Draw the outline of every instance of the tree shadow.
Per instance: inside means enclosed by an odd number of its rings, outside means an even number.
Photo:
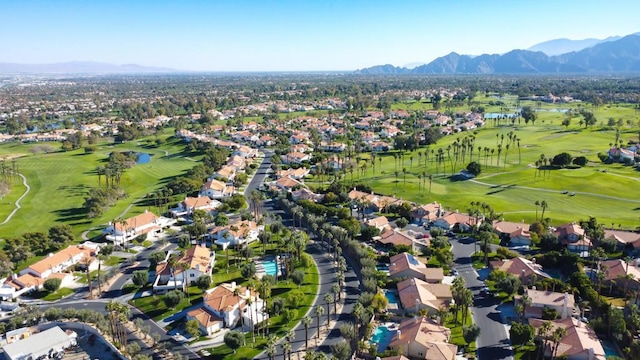
[[[87,213],[86,209],[79,207],[81,208],[74,208],[62,209],[54,211],[53,213],[56,214],[58,221],[64,222],[79,221],[87,221]]]

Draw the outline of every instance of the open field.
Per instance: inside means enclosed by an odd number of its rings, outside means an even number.
[[[95,226],[106,223],[120,216],[131,205],[131,209],[125,214],[128,216],[143,212],[147,207],[135,203],[144,195],[155,190],[175,176],[194,166],[194,162],[182,156],[183,145],[172,137],[168,142],[158,147],[149,145],[147,139],[142,139],[128,143],[114,145],[107,143],[100,143],[98,151],[92,154],[85,154],[83,149],[67,152],[41,153],[35,154],[30,150],[43,144],[8,143],[0,145],[0,155],[13,154],[23,154],[17,161],[18,171],[25,175],[31,190],[21,202],[22,207],[8,223],[0,226],[0,233],[5,237],[15,236],[28,231],[44,231],[57,223],[66,223],[72,226],[76,235]],[[113,151],[134,151],[152,154],[150,163],[136,165],[125,172],[122,178],[121,185],[129,195],[126,199],[120,201],[113,207],[107,210],[103,216],[95,219],[88,219],[82,208],[84,198],[88,191],[98,186],[98,180],[95,169],[106,161],[108,154]],[[24,186],[16,184],[12,190],[0,204],[0,223],[14,208],[14,201],[25,192]],[[165,130],[163,138],[170,138],[172,130]],[[45,144],[58,148],[60,143]]]
[[[352,180],[369,185],[375,192],[391,195],[419,203],[438,201],[449,210],[467,212],[471,201],[485,202],[490,205],[507,220],[533,222],[536,218],[535,201],[546,200],[549,206],[544,214],[555,224],[585,219],[589,216],[595,216],[604,225],[635,229],[640,223],[640,172],[632,167],[615,164],[604,164],[597,157],[598,152],[606,153],[610,143],[615,142],[615,130],[597,125],[593,128],[580,127],[576,117],[568,128],[560,126],[563,114],[559,112],[539,112],[539,120],[533,125],[519,124],[494,127],[488,120],[486,128],[444,137],[437,144],[411,152],[405,152],[402,160],[395,161],[392,154],[379,154],[374,170],[368,154],[361,154],[360,168],[367,161],[367,167],[363,176],[361,170],[346,173],[344,181],[348,182]],[[482,172],[477,179],[460,181],[451,177],[452,173],[457,173],[471,161],[469,151],[464,161],[460,158],[456,164],[453,150],[446,150],[456,139],[475,135],[474,151],[471,158],[482,165]],[[569,152],[573,157],[585,156],[589,162],[586,167],[578,169],[566,169],[538,172],[534,165],[543,153],[548,160],[560,152]],[[637,120],[633,126],[622,126],[621,137],[624,141],[638,140]],[[637,118],[634,109],[622,106],[616,108],[614,118]],[[520,147],[514,141],[507,152],[508,134],[511,130],[520,140]],[[438,165],[435,159],[439,148],[443,149],[444,162]],[[497,145],[501,142],[502,148],[498,165]],[[484,147],[493,149],[494,153],[485,154]],[[608,119],[603,114],[598,121]],[[433,175],[431,187],[428,176]],[[427,179],[420,181],[418,175]],[[314,185],[314,179],[308,183]]]

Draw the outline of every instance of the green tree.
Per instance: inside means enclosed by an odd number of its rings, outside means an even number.
[[[300,270],[295,270],[291,275],[292,280],[298,287],[299,288],[303,283],[305,278],[305,274],[304,271]]]
[[[56,250],[63,248],[68,244],[75,242],[75,237],[73,233],[73,230],[70,225],[66,224],[60,224],[49,228],[49,239]]]
[[[141,287],[145,286],[148,282],[149,276],[149,272],[146,270],[138,270],[133,272],[132,277],[132,281],[137,287]]]
[[[524,345],[529,344],[533,341],[535,333],[535,329],[533,326],[516,322],[513,322],[509,331],[511,343],[515,346],[520,346]]]
[[[218,213],[220,214],[217,214],[214,220],[214,224],[217,226],[224,226],[228,225],[229,221],[228,217],[223,213]]]
[[[43,286],[45,290],[52,293],[57,291],[59,288],[61,284],[61,279],[57,278],[49,278],[51,279],[47,279],[44,283]]]
[[[194,338],[198,337],[200,334],[200,324],[198,320],[194,319],[190,320],[188,320],[185,324],[185,328],[186,332]]]
[[[475,176],[476,176],[480,175],[481,171],[481,166],[479,163],[475,162],[470,162],[467,166],[467,171]]]
[[[348,360],[350,356],[352,351],[351,347],[349,343],[345,341],[342,341],[331,345],[331,352],[334,357],[338,360]]]
[[[212,279],[211,281],[211,276],[207,275],[202,275],[196,279],[196,285],[200,290],[204,291],[208,289],[211,285]]]
[[[184,298],[184,293],[178,290],[173,290],[168,292],[165,296],[164,300],[167,306],[170,307],[174,307],[178,305]]]
[[[470,344],[476,340],[480,334],[480,329],[476,324],[472,324],[469,326],[463,326],[462,330],[464,339],[468,346],[469,343]]]
[[[245,343],[245,337],[243,333],[238,331],[233,330],[225,334],[223,341],[230,349],[232,349],[234,354],[236,353],[237,349]]]

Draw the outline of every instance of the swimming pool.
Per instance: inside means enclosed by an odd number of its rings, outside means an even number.
[[[386,326],[378,326],[375,330],[371,338],[370,343],[377,343],[377,350],[380,352],[384,352],[387,348],[395,335],[397,330],[391,330]]]
[[[601,340],[601,344],[605,352],[605,356],[608,358],[610,356],[620,357],[620,355],[613,344],[607,341]]]
[[[266,274],[274,276],[278,275],[277,274],[277,265],[275,260],[271,260],[269,261],[263,261],[262,263]]]
[[[389,304],[398,304],[398,297],[396,293],[391,291],[385,291],[385,296],[387,299]]]

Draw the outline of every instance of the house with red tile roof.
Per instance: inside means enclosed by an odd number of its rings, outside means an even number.
[[[281,156],[282,162],[284,164],[302,164],[303,162],[311,160],[311,155],[305,153],[297,152],[290,152],[286,154]]]
[[[397,229],[387,229],[378,236],[374,238],[375,241],[385,246],[397,246],[401,245],[408,246],[413,248],[415,240],[416,239],[402,232]]]
[[[589,238],[585,236],[585,230],[578,224],[574,222],[570,223],[564,224],[554,229],[553,234],[563,246],[566,246],[569,251],[581,253],[579,254],[584,257],[588,255],[589,250],[591,249],[593,244]]]
[[[207,196],[212,199],[220,199],[232,196],[235,192],[235,188],[221,181],[214,179],[210,179],[204,183],[200,191],[199,196]]]
[[[429,224],[437,218],[445,214],[442,205],[434,201],[434,202],[415,207],[411,212],[412,220],[421,224]]]
[[[46,280],[50,278],[59,278],[62,282],[62,286],[68,286],[71,282],[73,277],[68,269],[74,266],[79,265],[92,271],[97,269],[98,263],[96,256],[99,251],[98,246],[78,245],[73,245],[52,254],[22,270],[18,274],[14,274],[7,278],[0,287],[0,297],[7,299],[15,298],[25,293],[36,290],[41,290]]]
[[[555,354],[556,358],[564,358],[570,360],[606,360],[606,354],[601,342],[592,328],[577,319],[569,317],[564,319],[551,321],[552,324],[550,333],[554,332],[556,328],[561,328],[565,329],[566,335],[560,340]],[[527,322],[536,329],[536,335],[539,329],[546,321],[540,319],[530,318]],[[549,340],[545,349],[545,357],[551,357],[553,354],[553,343]]]
[[[640,233],[625,231],[609,229],[604,229],[604,239],[607,240],[616,242],[616,248],[622,251],[623,249],[626,253],[633,254],[637,254],[640,250]]]
[[[500,270],[512,275],[518,277],[523,285],[533,285],[535,281],[547,278],[551,278],[551,276],[544,272],[542,266],[536,263],[535,258],[532,261],[521,257],[516,257],[518,258],[499,260],[490,262],[490,266],[492,270]]]
[[[457,346],[449,343],[451,336],[451,330],[443,326],[438,324],[433,320],[425,316],[405,320],[401,322],[395,336],[388,347],[395,350],[400,354],[411,359],[438,360],[455,360],[457,351]]]
[[[452,230],[456,229],[460,231],[465,232],[469,231],[472,227],[476,226],[482,221],[474,217],[468,215],[456,212],[445,214],[446,215],[437,218],[432,222],[432,226],[436,226],[445,230]]]
[[[389,271],[389,277],[393,279],[412,278],[420,279],[429,283],[441,283],[444,278],[444,273],[442,268],[429,268],[417,258],[414,255],[404,252],[399,254],[395,255],[390,258]]]
[[[218,201],[212,199],[207,196],[199,196],[197,197],[187,197],[182,202],[178,203],[176,208],[170,210],[171,214],[175,217],[182,216],[188,216],[192,214],[195,210],[202,210],[206,212],[214,211],[222,204]]]
[[[155,278],[153,284],[153,289],[154,293],[163,293],[175,289],[185,290],[187,286],[194,284],[199,277],[204,275],[211,276],[213,267],[215,260],[215,252],[211,252],[206,246],[197,245],[191,247],[182,253],[175,251],[171,251],[167,253],[165,260],[157,264],[155,271]]]
[[[611,259],[599,262],[600,270],[604,271],[605,277],[605,281],[610,285],[614,284],[621,289],[627,288],[633,291],[640,289],[640,263],[637,259],[630,262],[628,262],[622,259]]]
[[[209,237],[214,239],[215,244],[225,249],[229,246],[239,245],[240,244],[245,245],[257,240],[259,234],[264,228],[264,226],[248,220],[243,220],[229,225],[217,227],[210,231]]]
[[[145,234],[154,235],[160,234],[165,228],[167,228],[176,222],[176,220],[156,215],[153,213],[145,210],[145,212],[127,219],[122,222],[110,222],[102,232],[106,234],[106,239],[117,245],[125,244],[138,236]]]
[[[410,314],[416,314],[425,309],[429,315],[433,315],[437,314],[440,308],[449,308],[453,299],[450,285],[438,283],[429,283],[417,278],[412,278],[401,281],[397,284],[398,294],[403,309]]]
[[[221,284],[212,289],[206,291],[203,297],[203,302],[202,306],[191,311],[187,314],[187,318],[198,320],[202,332],[208,335],[223,328],[233,328],[239,325],[241,317],[245,326],[252,328],[268,319],[268,315],[262,311],[264,306],[264,302],[255,291],[251,291],[241,286],[237,286],[235,282]]]
[[[525,289],[525,293],[531,301],[530,305],[526,306],[525,311],[525,318],[542,318],[543,310],[546,308],[550,308],[555,309],[560,319],[565,319],[579,314],[575,299],[573,294],[531,289]],[[522,296],[518,295],[513,297],[516,304],[521,301]]]

